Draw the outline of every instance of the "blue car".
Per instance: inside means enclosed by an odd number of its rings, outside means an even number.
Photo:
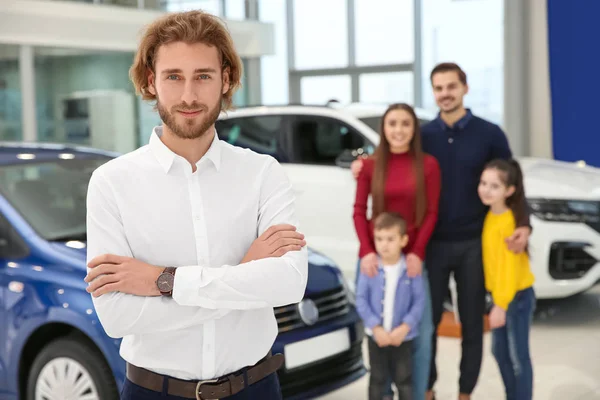
[[[86,273],[86,202],[87,186],[92,172],[117,154],[77,147],[48,145],[2,144],[0,148],[0,345],[0,399],[7,400],[117,400],[125,375],[125,363],[119,356],[120,341],[107,336],[99,321],[83,280]],[[363,327],[354,307],[353,292],[331,260],[309,249],[309,279],[304,299],[301,303],[274,309],[279,327],[279,334],[272,351],[286,354],[286,363],[279,373],[284,397],[290,399],[313,398],[348,384],[362,377],[366,372],[362,357]]]

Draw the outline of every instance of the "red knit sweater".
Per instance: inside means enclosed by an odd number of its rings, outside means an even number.
[[[407,232],[409,236],[409,242],[403,254],[415,253],[423,261],[427,244],[432,234],[437,221],[438,206],[441,182],[439,165],[436,159],[429,155],[425,155],[424,160],[425,181],[427,205],[425,216],[420,227],[416,227],[416,179],[413,171],[412,156],[408,153],[389,155],[384,197],[385,210],[399,213],[407,221]],[[356,230],[360,243],[359,258],[375,251],[372,221],[367,221],[367,201],[371,192],[371,185],[374,169],[374,159],[365,159],[357,183],[357,189],[353,215]]]

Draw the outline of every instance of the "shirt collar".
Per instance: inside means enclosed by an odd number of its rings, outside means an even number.
[[[436,120],[440,126],[444,131],[453,130],[464,130],[468,123],[472,120],[473,116],[471,110],[467,107],[466,113],[463,117],[456,122],[453,127],[449,127],[443,120],[441,117],[441,113],[438,113]]]
[[[393,266],[397,266],[401,272],[406,268],[406,259],[404,254],[402,254],[400,260]],[[379,258],[379,267],[378,265],[379,270],[383,271],[384,270],[384,266],[382,262],[381,263],[381,258]]]
[[[149,146],[166,174],[168,173],[173,164],[174,160],[180,156],[175,153],[171,150],[162,142],[161,137],[163,133],[163,129],[160,125],[153,129],[153,131],[149,141]],[[215,129],[213,141],[205,155],[196,163],[198,167],[205,158],[212,162],[216,169],[219,170],[221,161],[221,154],[220,141],[217,133]]]

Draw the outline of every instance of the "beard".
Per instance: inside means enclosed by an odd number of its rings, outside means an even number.
[[[196,139],[202,137],[217,120],[221,111],[221,99],[211,108],[204,104],[194,102],[190,105],[183,103],[171,107],[170,111],[163,106],[157,96],[157,104],[156,105],[159,115],[165,126],[179,138],[184,139]],[[195,118],[185,119],[180,123],[177,122],[176,117],[178,111],[197,111],[201,110],[200,115]]]
[[[460,103],[455,103],[455,98],[443,98],[445,99],[441,99],[438,105],[441,111],[445,113],[451,113],[457,111],[463,105]],[[450,104],[444,107],[443,108],[442,103],[446,100],[450,100]]]

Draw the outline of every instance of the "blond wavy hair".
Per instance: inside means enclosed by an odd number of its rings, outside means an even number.
[[[229,89],[222,97],[222,106],[226,111],[232,107],[232,98],[235,92],[241,85],[241,80],[243,64],[236,50],[230,34],[224,24],[218,17],[202,11],[190,11],[178,13],[172,13],[158,19],[148,26],[142,38],[129,73],[137,94],[141,95],[144,100],[156,100],[156,96],[149,92],[148,75],[155,72],[156,55],[160,46],[179,41],[191,44],[196,43],[203,43],[207,45],[216,47],[220,55],[222,72],[228,74],[229,80]]]

